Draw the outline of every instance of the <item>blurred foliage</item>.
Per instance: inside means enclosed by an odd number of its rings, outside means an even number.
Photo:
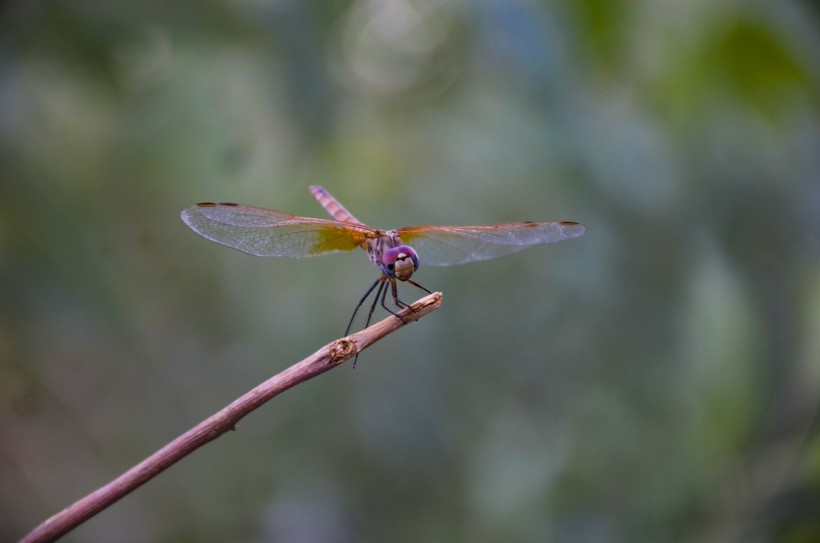
[[[77,529],[66,541],[772,541],[795,543],[820,540],[820,32],[820,13],[811,2],[534,1],[419,1],[271,2],[267,0],[139,2],[6,1],[0,9],[0,532],[0,540],[15,539],[58,510],[100,486],[254,385],[339,335],[356,300],[376,274],[362,253],[296,261],[254,259],[200,239],[178,220],[179,210],[197,201],[233,201],[322,217],[306,186],[322,183],[357,216],[375,227],[568,219],[587,224],[586,237],[499,260],[454,269],[421,268],[418,281],[445,294],[443,309],[365,352],[356,371],[344,366],[275,400],[223,437]]]

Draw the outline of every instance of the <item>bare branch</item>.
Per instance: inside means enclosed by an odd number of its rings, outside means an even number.
[[[359,332],[331,342],[308,357],[266,381],[239,398],[220,411],[183,434],[120,476],[45,521],[26,536],[20,543],[48,542],[54,541],[88,519],[97,514],[197,449],[235,427],[241,419],[278,394],[290,388],[339,365],[390,333],[426,315],[439,307],[442,297],[441,293],[434,293],[419,300],[400,313],[405,322],[391,316]]]

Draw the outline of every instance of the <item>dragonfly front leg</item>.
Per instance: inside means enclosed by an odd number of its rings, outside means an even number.
[[[395,279],[391,281],[391,287],[393,300],[395,305],[401,309],[410,308],[410,305],[402,301],[398,298],[397,285]]]
[[[395,303],[398,307],[403,308],[410,308],[415,312],[416,310],[410,305],[398,299],[397,293],[397,289],[395,281],[392,284],[392,292]],[[406,282],[428,293],[429,294],[433,293],[423,286],[411,280],[407,279],[404,281]]]
[[[402,316],[392,310],[387,306],[385,301],[386,299],[387,290],[385,287],[381,295],[381,306],[387,311],[398,318],[404,323],[406,322]],[[396,286],[395,279],[390,279],[391,287],[393,294],[394,300],[397,306],[401,308],[402,307],[399,303],[397,296],[397,291]],[[406,303],[403,307],[409,307]]]
[[[405,282],[410,284],[428,293],[428,294],[432,294],[432,292],[423,286],[409,279],[408,278]]]

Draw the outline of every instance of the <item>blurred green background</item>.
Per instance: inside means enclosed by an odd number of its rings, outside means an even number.
[[[257,259],[206,241],[179,221],[179,210],[198,201],[231,201],[324,218],[306,186],[322,183],[358,217],[374,227],[575,219],[589,227],[583,238],[461,268],[422,267],[414,279],[445,294],[442,309],[364,352],[355,371],[348,364],[283,394],[209,445],[65,537],[73,542],[360,541],[564,541],[569,542],[820,541],[820,11],[813,2],[624,0],[480,1],[17,1],[0,6],[0,540],[11,540],[125,470],[252,387],[341,334],[356,301],[377,274],[362,252],[302,260]]]

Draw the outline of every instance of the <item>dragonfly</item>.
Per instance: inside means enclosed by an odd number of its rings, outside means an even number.
[[[577,222],[519,222],[472,226],[417,226],[386,230],[371,228],[357,219],[325,189],[319,186],[310,186],[311,193],[330,215],[333,220],[299,216],[283,212],[232,203],[198,203],[181,211],[182,221],[195,232],[212,241],[254,256],[269,257],[307,257],[362,248],[381,273],[358,302],[344,334],[348,335],[357,313],[374,290],[376,294],[369,311],[365,327],[369,324],[377,303],[387,311],[403,321],[403,317],[386,305],[386,297],[389,288],[395,306],[400,311],[411,306],[398,298],[397,281],[401,281],[431,294],[431,291],[411,279],[422,263],[432,266],[450,266],[491,259],[515,253],[531,246],[567,240],[584,235],[585,227]]]

